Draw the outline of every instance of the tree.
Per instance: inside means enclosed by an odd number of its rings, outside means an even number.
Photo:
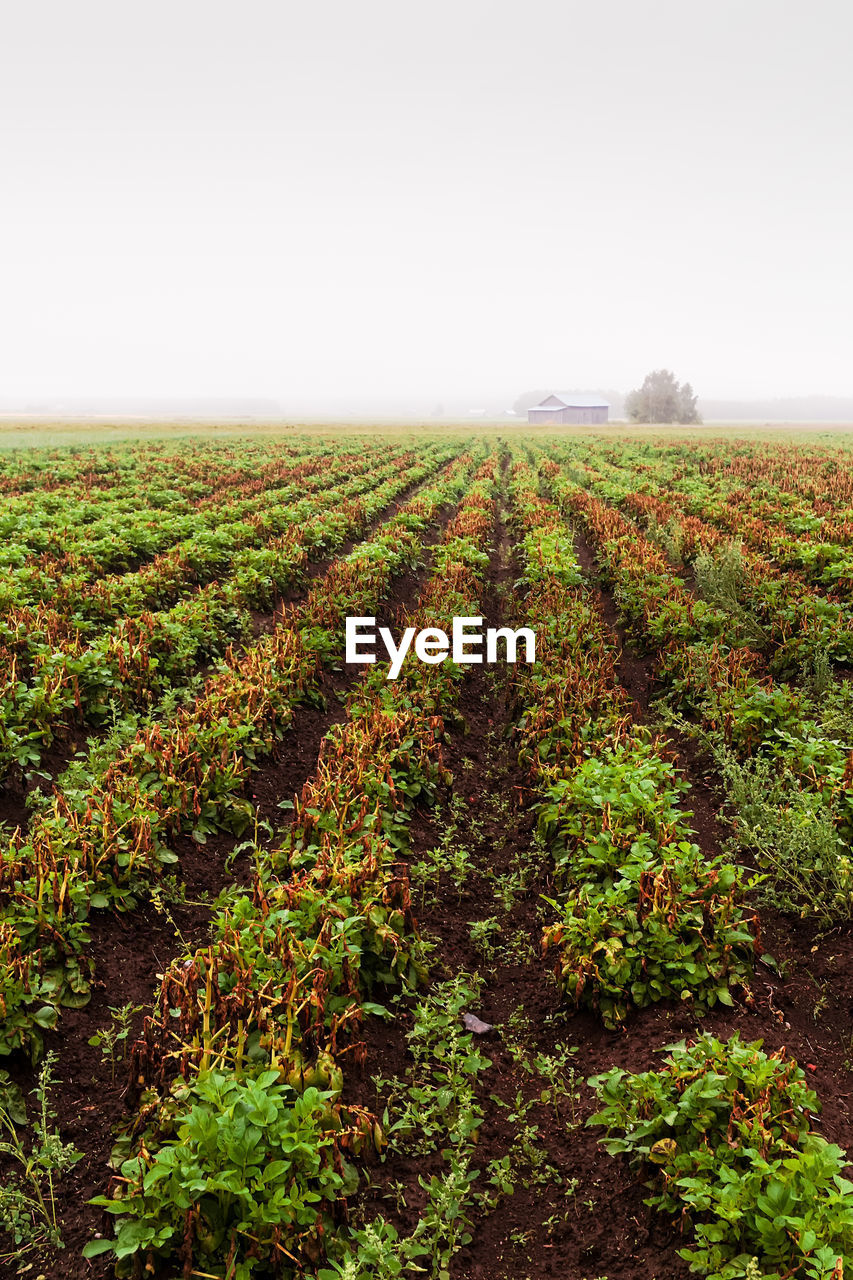
[[[523,393],[516,399],[513,405],[514,412],[520,417],[526,418],[529,409],[541,403],[552,392],[549,390],[531,390]]]
[[[697,396],[693,391],[690,382],[684,382],[679,389],[679,405],[678,422],[684,424],[694,424],[702,421],[697,409]]]
[[[701,421],[696,408],[697,397],[689,383],[679,384],[670,370],[662,369],[653,371],[647,375],[641,388],[631,391],[626,398],[625,405],[626,414],[632,421],[648,423],[697,423]]]

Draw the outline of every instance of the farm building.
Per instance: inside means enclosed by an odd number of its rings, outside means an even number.
[[[548,396],[539,404],[528,409],[528,422],[538,424],[587,424],[604,423],[608,421],[609,403],[598,396],[581,394],[570,392],[556,392]]]

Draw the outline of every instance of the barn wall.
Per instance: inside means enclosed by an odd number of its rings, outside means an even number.
[[[548,413],[535,413],[531,410],[528,411],[528,422],[531,423],[551,425],[558,424],[564,421],[562,414],[564,411],[556,409],[552,412]]]
[[[553,411],[547,413],[528,411],[528,422],[549,425],[587,425],[607,422],[609,410],[605,408],[593,407],[555,407]]]

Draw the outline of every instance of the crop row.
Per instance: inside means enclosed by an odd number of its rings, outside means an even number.
[[[569,528],[551,503],[542,500],[529,469],[519,465],[514,480],[527,605],[540,633],[540,664],[517,679],[521,751],[540,783],[539,826],[554,861],[557,918],[544,929],[544,954],[557,951],[557,981],[572,1001],[597,1006],[610,1024],[629,1009],[663,999],[694,1002],[699,1011],[716,1003],[732,1004],[732,987],[749,1001],[748,979],[753,955],[760,953],[758,921],[743,904],[743,873],[732,861],[702,856],[679,800],[685,788],[667,757],[666,744],[632,721],[614,672],[613,653],[600,613],[585,590]],[[646,1203],[693,1229],[679,1254],[709,1280],[728,1280],[753,1275],[769,1280],[808,1275],[813,1280],[836,1280],[853,1259],[853,1185],[843,1177],[847,1156],[814,1130],[819,1104],[800,1067],[782,1051],[771,1054],[734,1036],[726,1043],[708,1035],[676,1047],[659,1070],[639,1074],[617,1067],[590,1080],[601,1107],[588,1123],[607,1127],[604,1145],[614,1155],[629,1154],[653,1193]]]
[[[81,632],[88,636],[123,614],[174,603],[184,592],[227,571],[233,558],[241,553],[251,558],[251,549],[286,531],[305,516],[328,505],[325,490],[344,484],[351,493],[368,492],[374,472],[382,480],[418,460],[413,455],[396,453],[381,460],[361,457],[353,460],[343,457],[338,465],[305,464],[308,469],[302,481],[198,515],[173,517],[168,512],[153,518],[156,533],[146,527],[145,536],[151,536],[157,553],[137,570],[104,575],[102,567],[93,561],[82,567],[60,556],[45,569],[35,562],[5,571],[2,589],[7,612],[35,605],[46,620],[51,620],[57,634]],[[15,639],[14,615],[4,626],[5,643],[11,647]],[[112,534],[106,535],[108,545],[112,545]],[[442,460],[452,455],[447,449]]]
[[[764,671],[761,657],[745,643],[729,613],[694,597],[637,527],[567,478],[549,461],[542,468],[560,503],[579,518],[596,551],[624,618],[639,636],[662,651],[657,671],[674,709],[690,718],[682,725],[687,732],[702,732],[706,745],[715,754],[736,809],[748,803],[743,838],[751,827],[757,838],[758,851],[781,905],[832,917],[847,917],[853,909],[853,875],[850,858],[853,821],[850,780],[853,775],[853,757],[849,745],[849,697],[842,686],[833,694],[825,688],[811,694],[807,688],[775,683]]]
[[[675,469],[660,458],[653,471],[646,467],[634,469],[630,457],[621,459],[621,466],[605,466],[605,475],[618,482],[630,481],[638,499],[666,504],[675,510],[649,513],[665,526],[674,518],[679,526],[672,545],[691,556],[697,542],[713,540],[714,533],[709,524],[744,542],[771,560],[778,570],[790,571],[830,592],[846,592],[853,581],[853,510],[817,516],[813,503],[778,490],[734,487],[716,475],[702,476],[689,472],[678,480]],[[600,466],[598,455],[592,455],[595,466]]]
[[[324,448],[315,441],[296,435],[284,441],[240,439],[233,441],[192,440],[177,444],[159,441],[133,444],[5,451],[0,461],[0,491],[11,499],[31,497],[40,502],[44,495],[52,495],[61,504],[71,494],[85,501],[136,491],[142,483],[150,491],[201,499],[217,488],[247,482],[273,459],[291,457]]]
[[[259,547],[236,551],[226,566],[203,544],[192,551],[196,577],[203,581],[227,567],[231,576],[200,588],[168,610],[134,612],[87,644],[76,630],[64,640],[30,630],[22,632],[20,615],[10,614],[6,627],[17,626],[28,649],[29,679],[19,654],[7,655],[7,666],[0,687],[0,767],[38,765],[41,750],[68,721],[101,723],[117,711],[148,706],[170,688],[185,690],[197,665],[219,657],[230,643],[246,639],[252,631],[252,610],[269,609],[280,595],[299,581],[308,556],[334,549],[347,537],[361,529],[398,494],[427,477],[437,463],[430,460],[403,469],[399,460],[371,477],[369,493],[361,495],[367,481],[359,479],[286,509],[285,532]]]
[[[779,441],[769,443],[725,441],[701,441],[694,439],[670,443],[661,440],[621,442],[617,445],[604,445],[601,450],[617,465],[622,465],[626,459],[643,467],[649,476],[655,473],[662,459],[673,464],[676,480],[688,487],[697,479],[713,477],[735,489],[752,489],[773,496],[781,509],[802,497],[820,515],[838,514],[853,517],[853,479],[848,465],[849,453],[836,447],[818,446],[810,449],[802,444],[786,445]],[[578,454],[582,456],[586,450],[585,442],[579,445]],[[592,451],[599,453],[599,442],[593,442]]]
[[[0,524],[4,540],[2,559],[5,578],[13,570],[27,566],[31,576],[22,580],[46,594],[53,589],[53,581],[66,572],[76,572],[81,583],[101,572],[121,572],[138,566],[173,543],[216,527],[217,512],[223,524],[251,511],[258,497],[268,492],[274,502],[284,488],[295,494],[303,478],[308,484],[324,462],[331,466],[357,462],[357,455],[333,454],[307,450],[301,455],[286,457],[262,465],[256,481],[215,487],[205,498],[193,501],[172,490],[149,490],[140,476],[140,487],[104,492],[96,501],[84,502],[73,496],[40,493],[7,502]],[[391,450],[376,450],[375,461],[380,464]]]
[[[178,860],[167,843],[178,832],[190,830],[198,841],[219,827],[242,833],[251,823],[254,808],[241,792],[256,761],[269,753],[288,728],[299,703],[318,699],[322,662],[339,649],[343,620],[355,603],[377,605],[393,577],[417,562],[424,548],[424,534],[443,505],[459,497],[471,466],[464,458],[450,465],[432,486],[417,495],[378,530],[372,540],[332,566],[312,588],[303,604],[282,615],[272,631],[241,652],[230,650],[206,682],[197,702],[178,708],[170,722],[144,722],[129,742],[97,744],[86,760],[75,763],[31,823],[27,838],[16,832],[0,860],[0,887],[5,901],[0,930],[0,993],[3,1003],[2,1050],[30,1043],[37,1053],[41,1043],[40,1029],[55,1025],[60,1006],[86,1003],[92,962],[87,953],[89,912],[113,904],[130,908],[140,890]]]
[[[352,1157],[385,1141],[376,1119],[359,1106],[342,1103],[343,1071],[364,1054],[358,1031],[366,1013],[382,1011],[372,998],[390,987],[416,985],[424,976],[405,876],[396,858],[407,842],[407,823],[417,799],[429,797],[440,775],[443,720],[455,699],[461,671],[448,663],[426,669],[409,661],[391,685],[374,668],[350,698],[346,723],[331,730],[322,746],[317,774],[303,789],[291,826],[268,855],[259,855],[254,890],[232,889],[216,911],[212,943],[175,960],[165,974],[153,1013],[132,1052],[139,1102],[119,1151],[125,1158],[102,1207],[118,1218],[116,1237],[93,1241],[87,1256],[109,1251],[153,1270],[171,1263],[203,1274],[217,1268],[243,1280],[256,1272],[288,1276],[348,1251],[346,1236],[338,1231],[342,1204],[359,1180]],[[433,574],[407,624],[419,626],[477,612],[494,512],[495,465],[492,459],[482,466],[433,556]]]
[[[732,1002],[731,985],[746,999],[757,926],[741,904],[742,885],[735,867],[703,856],[679,800],[686,787],[657,739],[632,719],[614,668],[614,654],[605,623],[584,589],[570,530],[553,504],[539,498],[534,477],[525,466],[518,466],[514,480],[528,613],[539,637],[539,661],[533,670],[522,669],[518,693],[523,709],[520,726],[522,757],[531,764],[541,790],[539,826],[555,862],[555,877],[560,891],[555,920],[545,931],[545,948],[557,952],[559,984],[575,1002],[599,1008],[607,1026],[622,1021],[630,1009],[666,999],[692,1000],[701,1007]]]
[[[18,631],[17,676],[5,712],[18,760],[65,726],[114,727],[78,753],[49,795],[32,791],[30,825],[0,848],[0,1053],[21,1080],[25,1052],[68,1081],[59,1127],[50,1134],[49,1108],[27,1135],[13,1109],[23,1101],[0,1072],[0,1125],[12,1136],[0,1170],[0,1223],[25,1241],[36,1206],[12,1199],[9,1156],[30,1164],[19,1186],[40,1188],[53,1244],[64,1200],[66,1240],[103,1162],[116,1086],[102,1112],[81,1102],[79,1037],[110,1055],[112,1077],[126,1039],[127,1115],[112,1156],[113,1177],[93,1204],[105,1211],[84,1254],[119,1277],[217,1276],[220,1280],[399,1280],[473,1273],[617,1275],[632,1237],[649,1274],[681,1274],[674,1254],[707,1280],[836,1280],[853,1269],[853,1187],[844,1150],[826,1141],[844,1107],[833,1099],[823,1123],[796,1050],[826,1098],[844,1053],[816,1009],[803,1008],[804,971],[787,983],[794,927],[763,904],[834,923],[853,914],[853,701],[829,660],[844,657],[848,603],[821,574],[842,561],[809,548],[850,516],[836,459],[824,449],[730,455],[713,442],[615,446],[608,440],[461,453],[461,444],[311,454],[327,468],[300,473],[306,452],[294,437],[275,452],[242,444],[114,451],[57,462],[65,488],[22,495],[59,512],[81,501],[121,511],[159,504],[228,538],[245,524],[259,533],[225,559],[191,537],[203,586],[188,578],[170,606],[149,612],[133,600],[116,625],[54,636],[39,650],[36,610]],[[536,632],[536,663],[478,670],[457,709],[469,668],[407,657],[396,681],[381,661],[347,684],[346,719],[323,738],[315,770],[276,828],[258,819],[306,753],[299,710],[342,684],[343,619],[383,611],[395,577],[431,565],[413,611],[399,610],[394,628],[444,628],[499,603]],[[112,1023],[98,1026],[98,1002],[77,1018],[104,954],[102,934],[145,932],[141,913],[126,923],[97,914],[132,911],[148,897],[171,903],[187,933],[158,955],[154,999],[138,991],[156,948],[110,991]],[[696,832],[681,760],[689,753],[728,800],[723,854]],[[180,872],[227,884],[201,930]],[[795,959],[821,974],[819,925],[796,926]],[[598,1159],[583,1120],[605,1133],[602,1145],[631,1164],[647,1190]],[[641,666],[661,697],[639,712],[621,679]],[[320,576],[304,572],[310,554],[366,538]],[[448,822],[411,823],[418,806],[431,806],[455,779]],[[249,882],[209,865],[242,840]],[[27,486],[42,465],[0,465],[0,484]],[[33,1257],[33,1268],[80,1274],[89,1264]],[[410,486],[426,482],[371,535],[367,527]],[[652,1070],[636,1071],[637,1055],[675,1038]],[[55,1204],[53,1179],[86,1147],[78,1172],[64,1180]],[[410,886],[419,886],[429,933],[420,938]],[[772,1047],[742,1041],[730,1028],[760,1027]],[[820,495],[822,528],[807,520],[808,491]],[[622,651],[610,620],[610,597],[627,634]],[[758,907],[782,970],[764,953]],[[205,850],[180,867],[188,836]],[[148,512],[128,525],[142,547]],[[30,691],[43,690],[43,704],[23,714]]]
[[[640,491],[636,476],[621,474],[617,477],[584,467],[583,485],[607,502],[619,506],[644,525],[672,559],[693,561],[700,593],[726,607],[742,639],[771,652],[771,670],[786,677],[797,673],[804,662],[813,661],[818,654],[841,663],[853,658],[853,613],[844,596],[831,598],[789,570],[784,571],[756,552],[731,544],[731,539],[696,515],[686,515],[679,506],[653,492]],[[842,586],[847,568],[843,559],[834,565],[841,577],[835,583]]]

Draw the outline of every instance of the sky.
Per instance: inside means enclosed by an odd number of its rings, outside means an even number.
[[[853,395],[853,167],[851,163],[853,7],[845,0],[455,0],[416,5],[400,0],[144,0],[36,0],[6,6],[0,24],[0,397],[261,396],[315,410],[511,400],[528,388],[632,388],[653,368],[667,366],[705,397]]]

